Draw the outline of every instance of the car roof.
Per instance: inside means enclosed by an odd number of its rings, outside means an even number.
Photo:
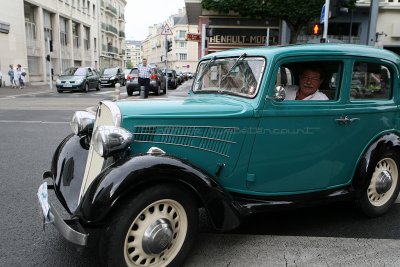
[[[333,55],[341,55],[358,56],[378,58],[394,61],[398,64],[400,64],[400,57],[396,54],[388,50],[364,45],[323,43],[324,44],[304,44],[280,46],[266,46],[254,48],[248,48],[234,49],[217,52],[207,55],[200,60],[210,59],[215,56],[218,57],[232,57],[239,56],[245,53],[249,56],[262,56],[268,58],[278,57],[283,55],[287,56],[310,55],[322,55],[326,54]]]

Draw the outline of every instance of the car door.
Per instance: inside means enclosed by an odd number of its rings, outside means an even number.
[[[88,67],[87,72],[87,80],[89,84],[89,88],[91,88],[91,89],[96,87],[95,82],[95,74],[90,67],[89,69]]]
[[[285,62],[278,63],[274,69],[268,89],[269,93],[263,108],[260,112],[260,119],[256,134],[248,169],[247,187],[255,191],[270,194],[289,194],[302,193],[338,187],[350,183],[357,163],[364,150],[375,136],[383,132],[389,126],[383,124],[395,122],[393,118],[396,107],[393,100],[385,100],[386,111],[378,115],[376,112],[379,104],[359,103],[349,104],[350,96],[351,75],[354,62],[349,58],[344,57],[341,61],[337,56],[335,61],[330,61],[328,65],[337,64],[339,70],[324,83],[335,90],[334,99],[324,101],[306,100],[290,100],[278,101],[272,98],[275,84],[280,68]],[[299,62],[310,60],[306,57],[299,57],[295,60]],[[387,111],[390,115],[389,121],[383,122]],[[295,81],[295,77],[290,78]],[[318,57],[323,60],[322,56]]]

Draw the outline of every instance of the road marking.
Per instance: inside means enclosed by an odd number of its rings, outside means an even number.
[[[55,92],[46,91],[42,91],[40,92],[26,93],[24,94],[12,95],[1,98],[0,99],[11,99],[16,98],[22,96],[32,96],[40,94],[54,93]]]
[[[44,124],[69,124],[69,122],[64,122],[48,121],[22,121],[6,120],[0,120],[0,123],[16,123],[33,124],[37,123]]]

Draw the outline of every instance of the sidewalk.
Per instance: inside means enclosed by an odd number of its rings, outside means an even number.
[[[31,93],[48,92],[56,92],[56,88],[54,83],[52,88],[51,90],[49,84],[40,84],[36,83],[38,84],[31,84],[27,85],[24,89],[14,88],[13,88],[9,86],[3,87],[5,86],[0,87],[0,97],[3,96],[7,96],[11,95]]]

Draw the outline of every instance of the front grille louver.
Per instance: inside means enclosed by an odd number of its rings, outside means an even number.
[[[204,150],[228,157],[231,145],[236,143],[232,141],[236,128],[226,127],[202,126],[203,127],[195,126],[135,126],[133,134],[134,138],[134,142],[145,142],[162,144],[175,145],[194,148],[197,149]]]

